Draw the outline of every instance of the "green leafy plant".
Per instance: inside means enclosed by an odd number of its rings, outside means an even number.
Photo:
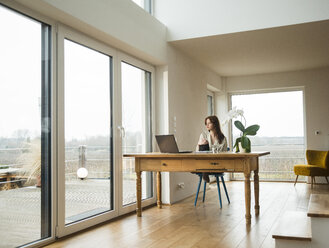
[[[240,152],[239,143],[241,143],[241,147],[245,149],[246,152],[251,152],[251,144],[250,140],[247,136],[247,135],[252,136],[256,135],[258,130],[259,130],[260,126],[256,124],[254,125],[252,125],[246,128],[245,127],[241,122],[242,121],[235,121],[234,124],[241,132],[241,136],[235,140],[234,148],[236,148],[236,152]]]

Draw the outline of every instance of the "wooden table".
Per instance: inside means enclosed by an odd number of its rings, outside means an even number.
[[[141,196],[141,171],[152,171],[157,172],[157,204],[160,209],[162,207],[161,196],[161,172],[240,172],[244,173],[245,179],[244,181],[245,191],[246,224],[251,224],[251,219],[250,206],[251,202],[250,181],[250,177],[252,170],[254,173],[254,182],[255,204],[255,214],[258,215],[260,210],[259,201],[259,187],[258,164],[258,157],[270,154],[270,152],[235,153],[228,152],[214,154],[212,153],[181,153],[177,154],[157,153],[131,154],[125,154],[124,157],[131,157],[135,158],[135,169],[137,177],[136,181],[137,199],[137,216],[142,217]]]

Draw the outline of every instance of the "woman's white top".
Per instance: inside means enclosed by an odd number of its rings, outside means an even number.
[[[214,142],[215,143],[212,143],[211,136],[209,131],[205,131],[201,133],[200,136],[198,144],[204,139],[208,141],[210,151],[214,149],[218,152],[226,152],[227,150],[227,141],[225,136],[223,140],[220,144],[217,138]],[[197,144],[197,150],[199,150],[199,146]]]

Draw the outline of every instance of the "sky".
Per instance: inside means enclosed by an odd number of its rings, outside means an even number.
[[[110,103],[110,57],[91,49],[71,41],[65,39],[64,46],[64,72],[64,80],[65,84],[64,91],[65,98],[64,102],[65,114],[65,138],[69,140],[73,138],[87,138],[88,136],[109,135],[110,129],[110,118],[111,114]]]
[[[1,35],[0,42],[0,121],[0,137],[11,137],[17,129],[27,129],[31,131],[31,135],[39,135],[41,126],[40,121],[40,110],[39,105],[41,94],[41,48],[41,25],[30,19],[20,15],[14,14],[10,11],[0,6],[0,31]]]
[[[303,91],[291,91],[289,92],[280,92],[256,94],[236,95],[232,96],[232,106],[235,106],[239,109],[243,109],[248,126],[255,124],[261,125],[257,135],[257,136],[280,137],[285,136],[289,137],[298,136],[304,136],[303,113]],[[238,129],[234,126],[233,130],[234,134],[238,134]]]
[[[110,65],[108,56],[91,49],[65,39],[65,136],[67,139],[78,138],[78,139],[90,136],[105,135],[109,135],[111,109],[110,108],[110,101],[109,86],[110,78],[109,71]],[[122,76],[122,113],[123,125],[127,131],[134,131],[141,130],[142,123],[142,89],[141,84],[142,74],[142,70],[122,62],[121,64]]]
[[[121,63],[122,73],[122,124],[126,131],[134,132],[138,131],[142,132],[142,96],[144,95],[142,91],[143,90],[142,83],[145,83],[143,75],[146,73],[142,70],[123,62]]]

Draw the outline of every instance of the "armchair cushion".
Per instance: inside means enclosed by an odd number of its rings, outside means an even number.
[[[309,176],[313,177],[316,176],[329,176],[329,152],[327,151],[306,150],[306,157],[308,164],[306,165],[299,164],[294,166],[294,171],[296,175]]]
[[[329,176],[329,170],[325,168],[320,167],[316,165],[295,165],[294,168],[294,172],[296,175],[309,176]]]

